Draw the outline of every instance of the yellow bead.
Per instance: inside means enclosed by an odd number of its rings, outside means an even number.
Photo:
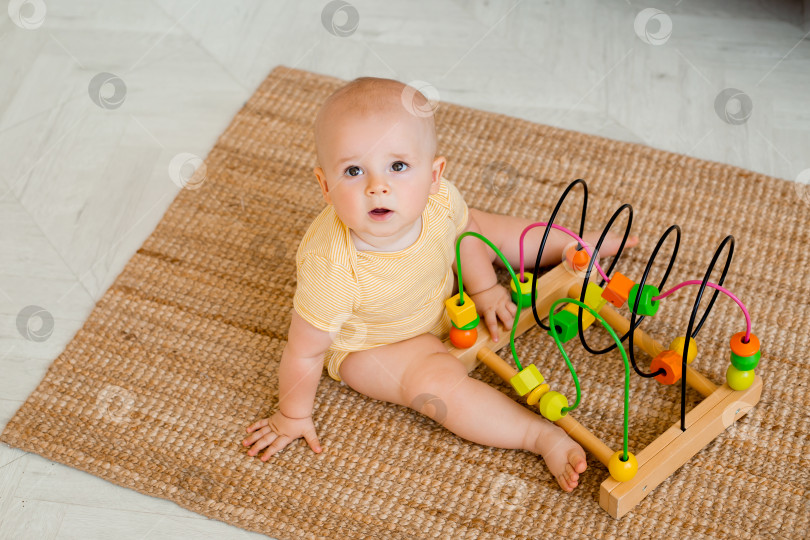
[[[613,454],[609,460],[608,467],[611,477],[617,481],[624,482],[631,480],[636,474],[638,470],[638,462],[636,458],[632,453],[628,452],[628,458],[626,462],[621,460],[623,453],[621,450]]]
[[[729,365],[726,375],[728,385],[734,390],[739,391],[748,389],[753,383],[755,378],[755,374],[754,370],[744,371],[739,370],[732,365]]]
[[[589,327],[595,320],[595,317],[586,309],[582,307],[582,323],[583,331]],[[580,306],[570,303],[563,309],[571,313],[577,318]],[[578,325],[574,325],[577,329],[578,332]]]
[[[445,304],[448,315],[452,322],[459,328],[466,326],[475,320],[477,316],[476,307],[469,295],[465,295],[464,304],[459,306],[460,293],[446,300]]]
[[[598,313],[607,302],[602,296],[603,289],[593,282],[589,282],[586,289],[584,303]],[[595,320],[595,318],[588,309],[582,308],[582,321],[583,331],[589,327]],[[570,302],[564,309],[578,317],[579,306]]]
[[[584,302],[598,313],[607,302],[607,300],[602,297],[603,289],[593,282],[588,282]]]
[[[542,415],[547,419],[553,422],[558,420],[564,416],[561,410],[565,407],[568,407],[568,401],[566,397],[558,392],[554,391],[549,391],[542,396],[539,402],[538,407]]]
[[[678,354],[682,359],[683,355],[683,350],[685,342],[685,336],[681,336],[674,339],[669,346],[669,350],[671,350]],[[695,340],[690,337],[688,351],[687,364],[691,364],[697,355],[697,349]]]
[[[533,390],[530,393],[527,398],[527,403],[533,406],[537,404],[539,400],[544,394],[550,390],[550,386],[547,384],[541,384]]]
[[[529,364],[528,366],[510,379],[510,383],[520,396],[523,396],[540,385],[544,380],[544,378],[534,364]]]

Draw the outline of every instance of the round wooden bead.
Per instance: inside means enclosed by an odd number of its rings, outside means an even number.
[[[753,383],[755,378],[755,374],[754,370],[744,371],[739,370],[732,365],[730,365],[727,370],[726,376],[728,385],[734,390],[739,391],[748,389]]]
[[[540,385],[530,392],[527,398],[527,403],[533,406],[537,404],[540,399],[544,394],[550,390],[550,386],[544,383]]]
[[[754,355],[746,357],[739,356],[733,352],[730,353],[730,360],[732,365],[740,371],[747,371],[755,369],[758,365],[761,355],[760,351],[757,351]]]
[[[584,248],[578,251],[574,245],[566,251],[566,259],[569,265],[573,270],[582,272],[582,271],[586,270],[590,260],[590,257]]]
[[[743,342],[745,331],[739,332],[733,335],[730,340],[730,345],[732,352],[741,357],[748,357],[752,356],[760,350],[760,344],[758,338],[754,333],[750,333],[750,339],[748,343]]]
[[[451,328],[449,332],[449,337],[452,344],[459,349],[465,349],[471,347],[476,343],[478,335],[477,329],[475,328],[464,330],[451,325]]]
[[[542,415],[547,419],[553,422],[559,420],[563,415],[562,410],[564,407],[568,407],[568,399],[562,394],[555,391],[549,391],[542,396],[539,402],[538,407]]]
[[[682,358],[684,346],[686,340],[685,336],[681,336],[674,339],[670,344],[669,349],[675,352]],[[696,357],[698,351],[695,340],[690,337],[689,340],[687,364],[691,364]]]
[[[625,482],[631,480],[636,474],[638,470],[638,462],[635,456],[630,452],[628,452],[628,458],[625,462],[621,458],[624,453],[620,450],[613,454],[609,460],[608,465],[609,472],[612,478],[620,482]]]

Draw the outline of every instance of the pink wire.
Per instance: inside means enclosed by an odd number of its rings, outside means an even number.
[[[539,222],[528,226],[523,231],[519,239],[520,271],[519,280],[524,283],[524,239],[527,232],[533,228],[540,226],[547,226],[547,222]],[[552,223],[551,228],[559,230],[567,234],[576,240],[581,245],[582,245],[588,255],[593,258],[592,251],[577,234],[564,227]],[[594,261],[594,265],[601,276],[608,283],[610,280],[600,266],[597,261]]]
[[[707,281],[706,286],[713,288],[725,294],[738,304],[744,315],[746,320],[746,331],[744,339],[746,343],[750,340],[751,328],[751,321],[749,313],[744,305],[735,295],[725,288],[719,285]],[[689,280],[681,283],[651,299],[654,300],[660,300],[670,295],[679,289],[688,285],[699,285],[703,282],[700,280]]]
[[[706,286],[717,290],[725,294],[735,302],[739,306],[743,313],[746,321],[746,330],[744,340],[746,343],[750,340],[751,328],[751,321],[749,312],[741,301],[732,293],[727,289],[719,285],[707,281]],[[524,282],[524,239],[529,230],[541,226],[548,226],[547,222],[539,222],[526,227],[521,234],[519,241],[520,271],[519,281]],[[574,238],[585,250],[588,255],[593,259],[593,252],[577,234],[564,227],[552,223],[551,228],[559,230]],[[703,282],[700,280],[689,280],[681,283],[661,294],[651,300],[660,300],[668,296],[683,287],[690,285],[699,285]],[[607,283],[610,280],[597,261],[594,261],[594,265],[601,276]]]

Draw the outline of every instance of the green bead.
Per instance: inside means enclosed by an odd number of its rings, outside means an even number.
[[[551,328],[556,328],[560,341],[564,343],[568,341],[578,333],[578,317],[569,311],[563,310],[555,313],[552,319],[550,316],[550,328],[548,332],[553,337]]]
[[[660,304],[660,300],[653,300],[653,297],[658,296],[660,293],[659,289],[653,285],[645,284],[640,296],[639,306],[636,312],[637,315],[653,316],[656,314]],[[635,284],[630,291],[628,298],[628,305],[632,311],[635,305],[636,297],[638,293],[639,285]]]
[[[761,355],[760,351],[758,351],[753,355],[745,357],[731,352],[731,357],[730,359],[733,366],[740,371],[749,371],[755,369],[759,362]]]
[[[734,390],[738,391],[745,390],[751,386],[755,378],[754,370],[740,370],[732,365],[730,365],[727,370],[726,376],[728,385]]]

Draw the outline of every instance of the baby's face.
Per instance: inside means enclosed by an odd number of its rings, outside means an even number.
[[[364,113],[335,107],[324,120],[318,136],[318,151],[320,166],[314,169],[326,202],[333,205],[338,217],[363,241],[379,249],[393,245],[413,232],[431,194],[438,192],[445,161],[443,157],[435,158],[435,139],[432,123],[407,112],[404,107],[395,105],[383,111]]]

